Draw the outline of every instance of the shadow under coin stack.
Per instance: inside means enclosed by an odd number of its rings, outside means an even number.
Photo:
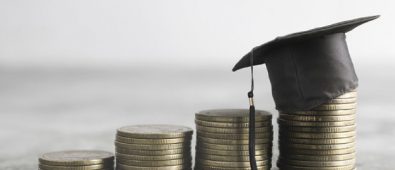
[[[39,157],[39,169],[42,170],[114,170],[114,157],[113,153],[102,151],[76,150],[74,151],[65,151],[45,153]]]
[[[224,109],[222,110],[213,110],[201,111],[195,115],[195,120],[197,131],[197,142],[196,149],[195,170],[250,170],[248,143],[249,110],[241,109]],[[272,118],[271,114],[267,112],[256,110],[256,155],[257,165],[259,170],[271,169],[272,143],[273,135]]]
[[[192,170],[191,142],[193,131],[191,128],[173,125],[135,125],[133,126],[128,126],[117,129],[117,132],[115,144],[116,148],[116,164],[117,170]]]
[[[279,135],[280,156],[277,165],[280,169],[293,170],[351,170],[355,169],[356,157],[355,150],[356,128],[355,120],[356,116],[356,108],[357,92],[353,91],[344,94],[336,98],[309,111],[285,112],[280,112],[278,121],[280,130]]]

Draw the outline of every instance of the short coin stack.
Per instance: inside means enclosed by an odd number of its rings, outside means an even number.
[[[117,132],[115,144],[116,148],[116,164],[117,170],[191,170],[192,166],[191,145],[191,141],[193,133],[193,129],[184,126],[168,125],[136,125],[132,126],[128,126],[117,129]]]
[[[39,158],[39,169],[42,170],[114,170],[114,156],[112,153],[103,151],[78,150],[73,150],[71,151],[67,151],[53,152],[42,154]]]
[[[293,170],[297,170],[301,169],[306,170],[351,170],[355,169],[356,158],[355,151],[356,127],[355,121],[356,113],[356,109],[357,91],[351,91],[336,98],[309,111],[285,112],[280,112],[278,121],[280,130],[279,135],[280,156],[277,165],[280,169]]]
[[[249,110],[241,109],[224,109],[220,110],[210,110],[202,111],[196,114],[195,121],[197,129],[197,142],[196,149],[195,170],[249,170],[250,168],[248,146],[248,132]],[[271,169],[272,143],[273,130],[272,123],[272,117],[270,113],[256,110],[256,155],[257,165],[259,170]]]

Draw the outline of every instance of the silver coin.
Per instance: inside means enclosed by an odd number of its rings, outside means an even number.
[[[155,124],[153,125],[135,125],[122,127],[118,129],[117,134],[121,136],[135,138],[177,138],[188,137],[192,135],[193,131],[191,128],[183,126],[173,125],[167,125]]]
[[[71,150],[67,151],[62,151],[46,153],[42,154],[39,158],[39,162],[42,164],[49,165],[60,166],[87,165],[92,165],[108,163],[113,163],[114,159],[114,155],[110,152],[103,151],[89,150]]]

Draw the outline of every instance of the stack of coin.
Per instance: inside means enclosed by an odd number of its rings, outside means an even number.
[[[192,129],[187,127],[174,125],[135,125],[118,128],[115,143],[116,149],[116,164],[117,170],[191,170],[192,166],[191,145],[191,141],[193,133]]]
[[[280,169],[294,170],[292,169],[315,170],[350,170],[355,169],[356,157],[355,150],[356,128],[355,120],[356,116],[356,108],[357,92],[354,90],[335,98],[330,101],[308,111],[285,112],[281,111],[278,119],[279,127],[279,140],[280,154],[277,165]]]
[[[114,170],[114,156],[112,153],[103,151],[76,150],[71,151],[66,151],[54,152],[42,154],[39,158],[39,169],[42,170]]]
[[[241,109],[224,109],[220,110],[206,110],[195,114],[195,121],[197,129],[197,139],[195,165],[196,170],[250,170],[248,144],[249,110]],[[257,165],[259,170],[271,169],[272,144],[273,134],[272,117],[270,113],[257,110],[256,113],[256,120],[255,124],[256,128],[256,157]]]

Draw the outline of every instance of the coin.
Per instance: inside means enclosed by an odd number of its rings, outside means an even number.
[[[219,167],[224,167],[237,168],[242,167],[240,168],[250,167],[250,162],[238,162],[232,161],[234,162],[226,161],[215,161],[209,160],[199,159],[195,162],[200,165],[212,166]],[[268,161],[266,160],[262,160],[264,161],[256,161],[257,166],[264,166],[268,164]]]
[[[196,125],[203,126],[215,127],[226,128],[247,128],[249,127],[249,123],[234,123],[218,122],[214,122],[206,121],[195,119],[195,121]],[[272,123],[268,121],[263,121],[265,122],[255,122],[255,127],[261,127],[272,126]]]
[[[200,147],[196,149],[197,154],[198,153],[205,154],[211,154],[227,156],[247,156],[249,155],[249,151],[247,150],[226,150],[212,149]],[[267,155],[271,154],[272,147],[269,147],[265,149],[256,149],[255,151],[255,155]]]
[[[239,162],[248,162],[249,160],[249,156],[223,156],[219,155],[205,154],[198,154],[200,153],[196,154],[196,157],[201,159],[217,161],[222,161]],[[259,156],[255,156],[255,159],[259,161],[262,160],[266,160],[269,158],[265,155],[257,155]]]
[[[308,116],[296,115],[284,114],[280,114],[280,118],[285,120],[300,121],[304,121],[311,122],[309,121],[320,122],[324,122],[341,121],[346,121],[353,120],[356,118],[355,114],[350,115],[338,116]]]
[[[285,155],[283,154],[290,155],[294,154],[301,155],[337,155],[353,153],[355,152],[355,147],[351,147],[351,148],[340,149],[322,150],[314,150],[304,149],[286,148],[280,148],[280,155]]]
[[[284,114],[301,115],[307,115],[324,116],[334,116],[347,115],[356,114],[356,109],[350,109],[346,110],[340,110],[322,111],[299,111],[291,112],[283,111],[279,111],[280,114]]]
[[[300,132],[291,132],[280,130],[279,135],[282,137],[300,138],[317,139],[331,139],[344,138],[357,136],[355,131],[346,132],[334,133],[318,133]]]
[[[233,134],[244,133],[246,134],[249,133],[249,129],[247,128],[217,128],[213,127],[197,126],[196,129],[197,131],[202,132],[217,133],[221,133],[221,134],[225,133],[229,134],[229,133]],[[259,127],[255,128],[255,133],[270,132],[272,131],[272,127]]]
[[[119,163],[125,165],[135,166],[146,167],[156,167],[167,166],[182,165],[187,164],[191,164],[191,158],[189,159],[179,159],[160,161],[147,161],[129,160],[117,159],[117,163]]]
[[[309,161],[293,160],[289,160],[280,158],[279,161],[280,163],[284,163],[286,164],[299,166],[316,167],[333,167],[342,166],[353,165],[357,162],[355,161],[357,160],[353,159],[338,161]]]
[[[325,103],[329,104],[340,104],[351,103],[355,103],[357,102],[357,98],[336,98],[331,100]]]
[[[117,147],[126,149],[137,150],[163,150],[174,149],[178,149],[191,146],[190,145],[190,142],[182,143],[169,144],[153,145],[135,144],[130,144],[118,142],[116,140],[115,144]]]
[[[165,144],[182,143],[188,141],[189,141],[193,138],[190,137],[180,138],[160,139],[149,139],[135,138],[131,138],[120,136],[116,136],[116,141],[124,143],[137,144],[154,144],[152,145],[159,144]]]
[[[207,166],[202,165],[200,166],[195,166],[195,170],[251,170],[251,168],[247,167],[232,168],[228,167],[223,167]],[[259,166],[258,165],[257,170],[270,170],[271,168],[271,166]]]
[[[319,144],[323,145],[334,144],[339,144],[350,143],[355,142],[356,137],[350,137],[346,138],[330,139],[310,139],[292,138],[281,138],[279,141],[283,143],[290,143],[307,144]]]
[[[279,129],[279,150],[280,154],[276,165],[281,169],[306,170],[346,170],[355,169],[356,123],[357,92],[352,90],[326,102],[310,110],[302,111],[281,111],[278,119]]]
[[[338,167],[313,167],[303,166],[299,166],[284,164],[279,164],[278,162],[277,166],[281,169],[285,169],[300,170],[356,170],[355,167],[355,165],[337,166]]]
[[[121,164],[117,164],[117,170],[178,170],[191,169],[191,165],[179,165],[169,166],[153,167],[149,167],[133,166]]]
[[[197,132],[197,136],[212,138],[223,139],[235,140],[248,139],[249,137],[249,135],[247,134],[223,134],[217,133],[201,132]],[[258,139],[263,139],[268,138],[272,139],[273,134],[272,130],[271,132],[263,133],[256,133],[255,136]]]
[[[180,154],[164,155],[154,156],[148,155],[150,156],[136,155],[131,155],[119,153],[116,153],[117,160],[132,160],[149,161],[160,161],[167,160],[182,159],[186,158],[191,157],[191,155],[185,154]]]
[[[296,126],[308,126],[319,127],[323,127],[344,126],[348,126],[353,125],[355,124],[355,120],[346,121],[332,122],[309,122],[293,121],[281,119],[278,119],[278,123],[279,123],[281,127],[281,125]]]
[[[125,137],[136,138],[149,138],[147,139],[156,138],[161,138],[159,139],[167,138],[165,139],[172,138],[178,138],[189,137],[192,135],[193,131],[191,128],[183,126],[173,125],[135,125],[131,126],[126,126],[118,129],[117,134],[117,135]]]
[[[134,149],[130,149],[117,147],[115,148],[117,153],[127,154],[136,155],[152,156],[165,155],[179,154],[186,153],[190,153],[191,147],[188,147],[176,149],[160,150],[146,150]]]
[[[353,143],[337,144],[320,145],[310,144],[304,144],[286,143],[281,143],[278,145],[282,148],[286,148],[303,149],[320,150],[332,150],[337,149],[335,150],[342,149],[343,149],[355,147],[355,142],[351,142]]]
[[[284,125],[279,127],[280,129],[285,131],[300,132],[304,132],[321,133],[333,133],[348,132],[355,131],[356,129],[356,125],[345,126],[335,127],[305,127],[287,126]]]
[[[222,110],[210,110],[197,113],[195,121],[197,132],[195,166],[195,170],[205,170],[216,169],[220,170],[224,169],[231,170],[237,170],[250,169],[248,141],[249,137],[249,110],[243,109],[226,109]],[[263,111],[257,111],[255,126],[255,156],[259,169],[270,169],[271,165],[273,130],[272,122],[270,113]]]
[[[197,137],[197,140],[201,142],[208,143],[218,144],[227,145],[237,145],[242,144],[244,145],[249,143],[249,141],[247,140],[235,140],[219,139],[203,137]],[[267,138],[265,139],[255,139],[255,142],[256,144],[261,143],[271,143],[272,141],[271,139]]]
[[[101,164],[91,165],[82,165],[76,166],[70,165],[66,166],[60,165],[51,165],[39,164],[39,168],[42,170],[96,170],[109,169],[113,169],[113,164],[112,166],[108,165]]]
[[[91,165],[109,163],[113,163],[114,159],[114,155],[112,153],[104,151],[84,150],[71,150],[69,151],[63,151],[46,153],[42,154],[39,158],[39,162],[42,164],[49,165],[66,165],[64,166],[73,165]]]
[[[286,159],[296,160],[300,160],[317,161],[334,161],[343,160],[347,160],[355,158],[356,154],[354,153],[349,153],[349,154],[331,155],[322,155],[324,156],[316,155],[298,155],[294,154],[280,155]]]
[[[143,170],[174,170],[178,169],[182,170],[187,169],[191,169],[192,165],[191,144],[193,130],[187,127],[174,125],[136,125],[134,126],[127,126],[118,129],[115,143],[117,162],[117,170],[124,170],[134,169]]]
[[[248,145],[229,145],[211,144],[209,143],[197,142],[197,147],[207,148],[210,149],[227,150],[248,150]],[[268,148],[271,147],[271,144],[256,144],[255,147],[255,149],[259,150],[263,150]]]
[[[318,111],[323,110],[344,110],[355,109],[357,105],[357,103],[350,103],[348,104],[323,104],[316,107],[311,110],[314,110]]]
[[[216,110],[209,110],[201,111],[195,114],[196,119],[205,121],[216,122],[235,122],[239,123],[244,122],[248,122],[249,120],[249,110],[247,109],[220,109]],[[271,120],[272,116],[269,112],[264,111],[260,110],[256,110],[256,115],[255,119],[257,122],[262,121],[266,121]]]

